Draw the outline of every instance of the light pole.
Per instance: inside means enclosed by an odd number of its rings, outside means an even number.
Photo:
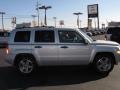
[[[80,20],[79,19],[79,15],[80,15],[84,14],[79,12],[78,13],[74,13],[72,14],[77,15],[77,25],[79,29],[79,24]]]
[[[96,19],[94,18],[95,29],[96,31]]]
[[[55,25],[56,28],[56,19],[58,18],[54,17],[53,17]]]
[[[38,19],[38,27],[39,25],[39,5],[40,5],[38,1],[37,2],[37,6],[36,4],[37,8],[36,7],[37,12],[38,16],[37,15]]]
[[[4,32],[4,27],[3,16],[5,13],[6,12],[0,12],[0,13],[2,16],[2,28]]]
[[[38,16],[34,15],[30,15],[33,17],[33,26],[35,26],[35,18]]]
[[[82,21],[80,19],[80,29],[82,25]]]
[[[44,9],[45,11],[45,13],[44,24],[47,25],[47,22],[46,11],[51,8],[53,7],[49,6],[44,6],[46,5],[39,7],[39,9]]]

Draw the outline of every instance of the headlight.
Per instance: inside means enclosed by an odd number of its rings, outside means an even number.
[[[118,49],[117,54],[120,54],[120,50],[119,51]]]

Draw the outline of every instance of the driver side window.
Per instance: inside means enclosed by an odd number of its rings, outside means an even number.
[[[60,43],[83,43],[84,41],[83,37],[81,35],[80,37],[80,33],[79,35],[76,31],[61,31],[63,30],[59,31],[59,37]]]

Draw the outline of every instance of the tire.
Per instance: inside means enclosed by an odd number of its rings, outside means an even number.
[[[93,66],[96,72],[100,74],[107,75],[111,72],[114,67],[114,60],[112,56],[108,54],[100,54],[96,56],[93,63]]]
[[[35,73],[37,65],[33,57],[29,56],[22,56],[18,58],[17,57],[16,67],[19,73],[25,76],[27,76],[33,74],[34,71]]]

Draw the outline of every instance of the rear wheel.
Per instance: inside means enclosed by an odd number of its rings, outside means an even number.
[[[94,67],[97,72],[103,74],[109,74],[110,70],[111,72],[114,66],[114,60],[112,56],[107,54],[100,54],[96,56],[94,61],[93,64]]]
[[[23,57],[19,57],[17,60],[16,65],[18,71],[23,75],[28,75],[32,74],[35,70],[36,68],[36,64],[34,58],[33,58],[29,56],[21,56]]]

